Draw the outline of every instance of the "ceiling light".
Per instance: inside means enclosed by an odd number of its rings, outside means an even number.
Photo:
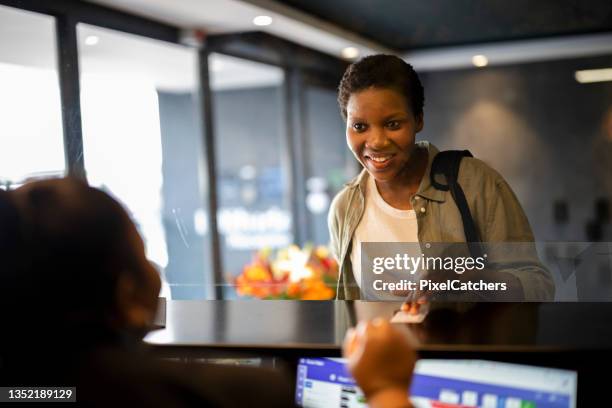
[[[575,79],[580,83],[587,83],[608,81],[612,81],[612,68],[606,68],[604,69],[581,70],[575,72]]]
[[[253,20],[253,24],[257,26],[267,26],[271,24],[273,20],[272,21],[272,17],[265,15],[259,15],[261,16],[256,16]]]
[[[358,57],[360,53],[359,49],[355,47],[347,47],[342,50],[341,54],[343,58],[348,59],[354,59]]]
[[[98,44],[99,40],[99,37],[94,35],[91,35],[86,37],[85,42],[86,45],[91,46]]]
[[[486,56],[482,55],[474,55],[472,58],[472,62],[474,66],[479,67],[483,67],[488,65],[488,60]]]

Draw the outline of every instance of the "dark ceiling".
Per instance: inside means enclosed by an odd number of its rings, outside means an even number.
[[[322,19],[393,49],[404,51],[412,49],[500,41],[600,32],[612,32],[612,0],[278,0],[282,3]]]

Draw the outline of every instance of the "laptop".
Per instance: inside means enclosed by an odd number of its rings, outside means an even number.
[[[412,402],[415,408],[466,408],[471,407],[490,408],[575,408],[577,395],[577,375],[575,371],[482,360],[454,360],[422,359],[417,362],[410,392]],[[353,408],[368,407],[363,394],[347,370],[343,359],[335,358],[301,358],[298,365],[295,395],[297,405],[308,408]]]

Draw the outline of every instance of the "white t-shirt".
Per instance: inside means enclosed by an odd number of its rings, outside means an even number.
[[[365,196],[365,208],[363,216],[354,233],[352,241],[351,258],[352,269],[356,281],[362,290],[361,273],[361,242],[418,242],[418,230],[417,217],[414,210],[401,210],[393,207],[384,201],[377,188],[374,178],[369,175]],[[381,298],[380,293],[374,293],[373,288],[365,288],[366,292],[370,294],[372,299],[377,297]],[[406,279],[413,278],[407,274]]]

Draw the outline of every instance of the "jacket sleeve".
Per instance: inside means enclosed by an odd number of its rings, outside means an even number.
[[[518,279],[521,283],[526,301],[550,301],[554,299],[554,285],[549,272],[539,259],[534,242],[534,237],[527,218],[516,196],[506,181],[496,173],[492,187],[494,194],[488,195],[486,217],[483,240],[487,248],[488,261],[496,266],[497,271],[510,273]]]
[[[358,285],[355,280],[349,259],[341,259],[343,255],[342,250],[346,251],[345,245],[349,245],[350,237],[344,236],[347,226],[344,225],[347,214],[347,206],[351,196],[347,190],[343,190],[333,199],[328,215],[328,223],[330,239],[330,250],[332,254],[337,261],[339,266],[339,274],[337,284],[336,300],[356,300],[361,298],[360,290]]]
[[[330,241],[329,246],[332,254],[339,266],[339,274],[336,287],[336,300],[345,300],[346,298],[344,281],[346,278],[343,274],[343,267],[341,258],[341,227],[339,209],[339,203],[341,199],[341,194],[338,194],[331,203],[328,215],[328,225]]]
[[[339,249],[340,242],[339,235],[338,208],[337,209],[338,196],[336,196],[332,202],[329,209],[327,220],[330,240],[329,245],[330,250],[333,256],[338,263],[340,263],[340,247]]]

